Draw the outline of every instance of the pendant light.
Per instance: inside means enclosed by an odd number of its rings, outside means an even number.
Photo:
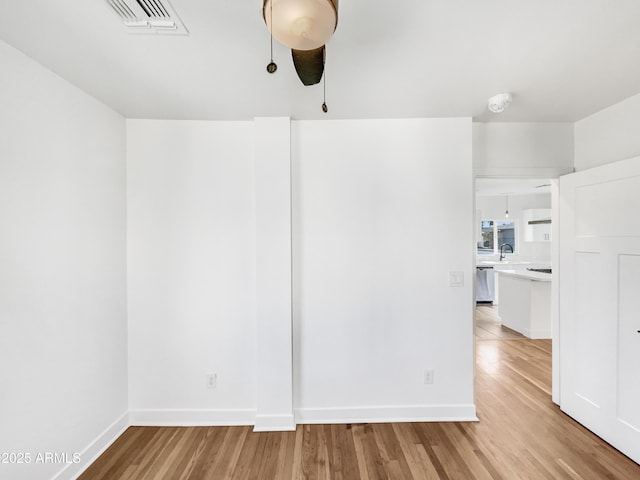
[[[506,201],[505,218],[508,219],[509,217],[508,199],[508,195],[505,195]]]

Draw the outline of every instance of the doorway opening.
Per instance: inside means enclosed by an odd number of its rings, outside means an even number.
[[[523,339],[544,340],[548,344],[553,342],[554,332],[554,277],[553,273],[557,247],[554,243],[554,224],[557,220],[555,204],[557,200],[557,180],[546,178],[502,178],[478,177],[475,181],[475,218],[474,222],[476,271],[474,290],[475,300],[474,329],[477,353],[479,341],[505,341]]]

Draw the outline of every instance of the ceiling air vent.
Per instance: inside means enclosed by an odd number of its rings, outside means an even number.
[[[125,27],[129,33],[144,34],[170,34],[187,35],[188,31],[171,5],[168,0],[105,0],[121,18]]]

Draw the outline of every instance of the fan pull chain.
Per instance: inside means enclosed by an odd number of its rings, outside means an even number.
[[[270,4],[270,26],[271,24],[270,33],[270,62],[266,68],[267,72],[271,74],[275,73],[277,69],[277,65],[273,60],[273,32],[272,34],[273,27],[272,18],[273,4],[273,0],[272,0]]]
[[[326,102],[326,46],[325,49],[323,53],[323,97],[322,110],[325,114],[326,113],[328,112],[328,108]]]

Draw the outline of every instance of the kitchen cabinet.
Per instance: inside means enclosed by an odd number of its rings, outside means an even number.
[[[551,241],[551,209],[527,209],[522,211],[522,217],[524,236],[524,241],[533,242],[547,242]]]
[[[499,270],[499,287],[501,301],[499,305],[499,315],[503,325],[522,334],[526,337],[536,339],[551,338],[551,274],[531,272],[524,270]]]

